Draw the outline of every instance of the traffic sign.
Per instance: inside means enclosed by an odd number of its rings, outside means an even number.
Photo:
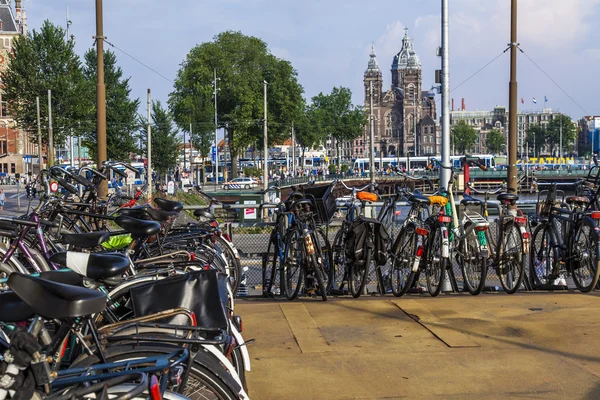
[[[212,146],[211,148],[211,152],[212,160],[214,163],[216,160],[216,146]]]

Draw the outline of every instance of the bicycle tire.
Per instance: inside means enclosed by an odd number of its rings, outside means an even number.
[[[365,261],[363,266],[360,266],[356,260],[350,264],[349,290],[353,298],[359,298],[364,290],[369,273],[370,266],[372,258],[373,247],[369,244],[366,244],[365,254],[364,261]],[[356,276],[357,281],[353,280]]]
[[[327,301],[327,293],[322,262],[320,264],[319,262],[317,253],[311,255],[311,261],[314,275],[317,281],[318,289],[318,294],[322,296],[323,301]]]
[[[242,280],[242,271],[240,259],[235,256],[235,254],[231,248],[231,244],[227,243],[227,240],[220,236],[216,236],[216,245],[220,248],[221,253],[227,262],[229,273],[228,275],[232,288],[234,294],[237,294]]]
[[[442,256],[442,249],[443,243],[442,232],[437,223],[432,226],[430,235],[427,241],[426,260],[425,273],[428,291],[432,297],[438,296],[441,290],[442,284],[444,280],[447,266],[448,258]]]
[[[263,290],[262,292],[264,297],[268,298],[273,296],[272,290],[276,280],[276,271],[279,270],[278,264],[280,264],[279,249],[276,238],[272,234],[268,244],[267,251],[263,256],[262,275]]]
[[[596,227],[593,221],[586,216],[577,221],[569,248],[571,263],[571,271],[573,280],[578,290],[584,293],[590,292],[597,284],[600,276],[600,268],[598,254],[598,236],[595,230]],[[583,282],[583,273],[589,277],[589,283]],[[589,273],[585,274],[586,269]],[[583,241],[577,240],[582,238]]]
[[[416,242],[417,244],[416,227],[414,224],[408,224],[401,229],[395,242],[393,248],[393,262],[390,274],[391,288],[394,296],[399,297],[403,296],[411,287],[416,274],[412,271],[414,258],[416,254]]]
[[[481,293],[485,284],[487,275],[487,257],[481,255],[477,242],[479,240],[478,233],[473,230],[460,241],[459,246],[459,250],[457,254],[463,277],[464,287],[471,295],[477,295]],[[471,223],[466,223],[464,227],[465,231],[470,227]]]
[[[303,264],[307,261],[302,258],[304,254],[298,233],[292,229],[286,237],[285,253],[283,266],[284,268],[284,281],[282,285],[287,299],[290,300],[294,300],[298,295],[302,285],[304,272]]]
[[[316,236],[316,242],[318,244],[323,261],[324,278],[326,293],[329,294],[333,287],[333,277],[334,273],[333,268],[333,250],[330,242],[326,234],[320,227],[315,230]]]
[[[344,289],[344,281],[347,280],[348,270],[347,272],[348,264],[345,249],[345,235],[344,226],[342,226],[334,238],[333,253],[332,284],[334,286],[340,291]]]
[[[209,390],[220,400],[228,400],[239,399],[236,389],[238,385],[234,378],[223,369],[222,371],[214,371],[204,366],[199,360],[203,357],[209,357],[202,353],[198,353],[193,361],[187,381],[182,383],[186,385],[184,391],[184,395],[191,399],[195,399],[199,397],[191,397],[189,385],[189,381],[190,377],[200,383],[204,383]],[[107,362],[115,362],[154,356],[168,354],[178,349],[178,347],[169,345],[152,345],[141,344],[137,345],[117,345],[107,348],[104,354]],[[70,368],[89,366],[100,363],[99,358],[94,355],[90,356],[85,352],[81,357],[74,361]],[[205,363],[209,365],[213,364],[219,365],[211,360]]]
[[[513,294],[518,290],[522,283],[524,276],[524,270],[527,258],[524,253],[523,242],[519,226],[514,221],[510,221],[503,225],[502,240],[500,250],[501,257],[496,268],[502,287],[507,294]],[[505,266],[508,262],[509,266]]]
[[[530,273],[533,285],[545,285],[551,283],[549,278],[553,271],[553,267],[559,259],[558,249],[553,245],[555,243],[555,236],[552,228],[549,223],[544,222],[536,227],[532,236],[530,255]]]

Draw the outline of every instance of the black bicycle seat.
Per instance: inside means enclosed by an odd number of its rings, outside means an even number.
[[[194,211],[194,216],[196,217],[200,217],[210,219],[215,219],[215,216],[211,213],[205,210],[201,209],[198,209]]]
[[[482,201],[469,196],[464,198],[463,198],[460,203],[461,205],[468,206],[480,206],[482,203]]]
[[[98,246],[102,243],[108,240],[110,236],[108,232],[89,232],[91,233],[73,234],[63,234],[62,238],[64,243],[82,248],[93,248]]]
[[[307,204],[312,206],[312,202],[310,200],[306,199],[301,199],[293,202],[290,208],[293,209],[299,206]]]
[[[161,198],[155,198],[154,201],[158,208],[159,208],[164,211],[175,211],[179,212],[179,211],[183,210],[183,204],[180,202],[165,199]]]
[[[427,197],[419,193],[415,193],[409,197],[409,201],[412,203],[420,204],[421,205],[426,206],[430,205],[430,199]]]
[[[117,253],[95,253],[93,254],[69,251],[67,252],[60,252],[55,254],[50,257],[50,261],[56,264],[66,267],[79,274],[94,280],[109,278],[122,275],[129,268],[129,259],[124,255]]]
[[[518,195],[510,193],[503,193],[497,196],[497,200],[501,201],[502,202],[506,201],[509,202],[517,201],[519,199]]]
[[[178,215],[179,213],[180,212],[172,211],[165,211],[158,209],[154,209],[149,207],[144,210],[153,220],[160,222],[165,222],[169,220],[171,218]]]
[[[130,233],[135,237],[142,238],[148,237],[159,233],[161,228],[160,224],[154,221],[150,221],[142,220],[122,215],[115,219],[115,221],[119,226],[125,230]]]
[[[67,285],[18,273],[12,273],[8,279],[8,285],[13,292],[32,308],[35,313],[47,318],[60,319],[81,317],[97,313],[103,311],[106,305],[106,295],[100,291],[90,289],[82,287]]]
[[[148,215],[146,214],[145,209],[149,207],[136,207],[134,208],[127,208],[121,209],[118,211],[119,215],[122,215],[138,219],[147,219]]]
[[[84,280],[82,276],[71,270],[65,269],[61,270],[44,271],[39,274],[40,278],[55,282],[76,286],[84,286]]]
[[[15,292],[6,292],[0,293],[0,321],[7,322],[17,322],[27,320],[35,315],[35,311],[14,293]]]
[[[565,199],[565,200],[567,204],[586,205],[590,202],[590,199],[584,196],[570,196]]]

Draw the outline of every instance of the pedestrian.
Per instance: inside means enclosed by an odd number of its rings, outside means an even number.
[[[3,211],[3,209],[6,199],[6,197],[3,191],[3,189],[0,189],[0,211]]]

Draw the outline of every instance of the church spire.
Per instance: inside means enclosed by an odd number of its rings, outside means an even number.
[[[366,71],[364,72],[367,73],[372,72],[381,73],[376,57],[374,46],[374,44],[372,44],[369,62],[368,63],[368,67]]]

